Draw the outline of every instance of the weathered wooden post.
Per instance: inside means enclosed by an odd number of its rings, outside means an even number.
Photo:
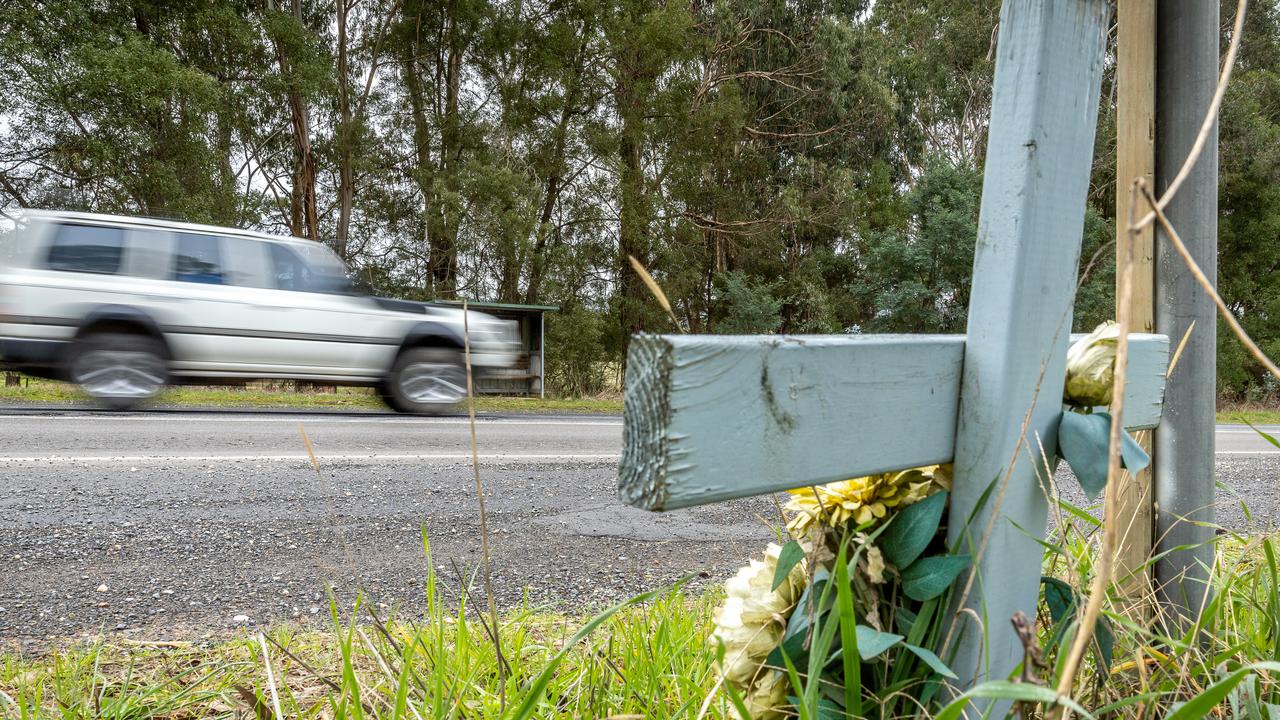
[[[1117,92],[1116,245],[1117,283],[1132,246],[1133,268],[1129,316],[1134,331],[1150,333],[1154,331],[1154,225],[1148,225],[1135,235],[1129,232],[1128,222],[1131,200],[1137,203],[1137,217],[1144,216],[1146,209],[1141,196],[1133,197],[1132,181],[1142,177],[1150,188],[1154,186],[1155,44],[1156,0],[1119,0],[1117,7]],[[1153,547],[1153,500],[1151,472],[1149,468],[1125,478],[1117,494],[1117,516],[1124,519],[1116,555],[1116,576],[1123,592],[1133,603],[1141,605],[1151,593],[1150,572],[1147,566]],[[1151,443],[1149,437],[1143,446],[1150,452]],[[1120,303],[1117,284],[1117,318]]]
[[[1034,618],[1044,549],[1036,542],[1045,532],[1047,513],[1045,456],[1054,457],[1087,191],[1089,182],[1109,11],[1105,0],[1007,0],[1002,7],[989,134],[968,325],[955,454],[955,481],[948,527],[954,543],[964,534],[977,556],[975,587],[964,604],[983,620],[985,634],[963,615],[956,621],[965,625],[952,666],[963,682],[1006,677],[1023,658],[1023,650],[1008,622],[1017,611]],[[980,498],[994,479],[997,485],[986,504],[979,507]],[[977,519],[966,531],[965,520],[977,510]]]

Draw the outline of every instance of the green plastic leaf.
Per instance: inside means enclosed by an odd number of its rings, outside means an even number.
[[[1110,670],[1114,655],[1114,638],[1110,622],[1104,617],[1099,617],[1095,626],[1093,639],[1098,659],[1104,671],[1103,678]]]
[[[1071,586],[1062,580],[1048,576],[1042,576],[1042,582],[1045,602],[1049,610],[1054,629],[1046,642],[1046,648],[1051,648],[1057,645],[1068,628],[1075,619],[1079,603],[1079,597]],[[1094,650],[1103,669],[1109,671],[1114,653],[1114,637],[1109,621],[1104,617],[1099,617],[1095,625],[1093,636]]]
[[[859,655],[864,660],[874,659],[902,641],[905,636],[878,631],[868,626],[862,625],[856,625],[856,638]]]
[[[1055,624],[1061,622],[1069,613],[1073,613],[1076,603],[1076,599],[1074,591],[1069,584],[1057,578],[1049,576],[1042,576],[1042,581],[1046,602],[1051,614],[1051,618]]]
[[[843,720],[849,716],[838,704],[827,699],[823,698],[818,701],[816,711],[815,720]]]
[[[882,534],[878,543],[886,559],[900,569],[910,566],[924,551],[937,533],[942,517],[947,497],[947,492],[938,492],[902,509],[895,515]]]
[[[894,610],[894,624],[899,632],[905,635],[910,635],[913,626],[917,619],[917,615],[909,610],[899,607]]]
[[[1056,647],[1075,616],[1078,601],[1073,588],[1062,580],[1048,576],[1042,576],[1042,584],[1044,588],[1044,599],[1049,610],[1053,626],[1052,632],[1046,640],[1045,646],[1046,650]]]
[[[785,667],[784,656],[795,665],[800,666],[807,663],[809,653],[805,648],[806,635],[802,633],[797,633],[783,639],[781,643],[772,650],[766,658],[764,665],[776,668]]]
[[[792,613],[783,637],[791,637],[798,634],[804,634],[810,623],[810,611],[811,598],[823,598],[825,585],[830,581],[830,572],[823,567],[815,571],[812,584],[806,586],[797,602],[796,609]],[[820,616],[828,608],[823,609],[815,608]],[[817,600],[812,600],[813,605],[818,605]]]
[[[776,590],[787,578],[793,569],[804,557],[804,552],[797,540],[791,540],[782,547],[777,562],[771,590]]]
[[[1059,425],[1058,438],[1059,453],[1068,463],[1090,500],[1096,499],[1106,485],[1108,465],[1111,417],[1107,412],[1101,412],[1085,415],[1073,412],[1064,412]],[[1150,456],[1127,432],[1121,432],[1121,465],[1133,472],[1138,472],[1150,465]]]
[[[933,652],[925,648],[907,643],[903,643],[904,647],[913,653],[928,665],[932,669],[939,674],[950,679],[957,679],[955,673]]]
[[[902,573],[903,590],[906,595],[914,600],[925,601],[938,596],[947,590],[959,574],[969,567],[971,558],[967,555],[943,555],[923,558],[916,561]]]
[[[816,714],[809,715],[816,720],[844,720],[849,717],[849,714],[835,702],[826,698],[820,698],[816,704]],[[793,695],[787,695],[787,701],[793,708],[799,708],[803,703],[802,699]],[[742,717],[748,717],[746,714]]]
[[[1127,432],[1121,432],[1121,465],[1132,473],[1136,474],[1150,465],[1150,456],[1134,438]]]
[[[1069,411],[1063,413],[1058,430],[1058,452],[1068,464],[1090,500],[1096,499],[1106,485],[1107,476],[1110,418],[1106,413],[1084,415]]]

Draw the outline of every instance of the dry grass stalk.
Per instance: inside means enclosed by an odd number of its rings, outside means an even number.
[[[1125,262],[1120,276],[1117,321],[1118,328],[1112,397],[1107,479],[1104,497],[1103,545],[1098,560],[1087,603],[1076,635],[1062,669],[1056,691],[1059,696],[1070,696],[1077,671],[1093,639],[1094,631],[1111,579],[1118,537],[1117,492],[1121,478],[1120,449],[1123,432],[1124,395],[1127,376],[1128,348],[1128,335],[1131,323],[1133,282],[1133,243],[1128,243]],[[1138,188],[1144,184],[1139,178],[1130,190],[1130,216],[1128,225],[1130,236],[1136,235],[1139,231],[1133,216]],[[1056,711],[1063,718],[1069,717],[1070,710],[1060,705]]]
[[[272,702],[272,706],[275,716],[279,720],[283,720],[284,716],[282,712],[275,681],[270,656],[264,635],[259,633],[258,638],[261,649],[268,685]]]
[[[342,688],[338,683],[323,675],[299,657],[273,638],[265,635],[260,635],[263,637],[308,673],[326,685],[332,690],[339,693],[342,693]]]
[[[1195,327],[1197,321],[1193,320],[1188,327],[1171,358],[1166,374],[1166,379],[1171,377]]]
[[[634,256],[628,255],[628,259],[632,267],[670,318],[673,324],[680,332],[684,331],[675,314],[672,306],[662,289],[647,270]]]
[[[467,300],[463,299],[464,338],[464,355],[467,383],[467,397],[469,421],[470,447],[474,472],[474,479],[479,511],[482,557],[482,568],[491,625],[493,629],[491,637],[493,641],[498,662],[498,675],[500,712],[505,712],[506,691],[506,676],[499,630],[499,621],[491,576],[489,538],[483,488],[478,457],[478,448],[475,421],[475,398],[469,334],[469,314]]]
[[[321,472],[320,466],[312,443],[307,433],[303,424],[299,422],[299,431],[312,466],[319,476]]]

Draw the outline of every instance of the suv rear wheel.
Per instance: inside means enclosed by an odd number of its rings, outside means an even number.
[[[448,410],[466,397],[466,373],[461,354],[456,350],[444,348],[416,348],[404,351],[399,356],[385,382],[384,398],[393,409],[409,413],[440,413]]]
[[[163,344],[150,336],[125,333],[95,333],[87,336],[77,344],[70,366],[70,379],[101,404],[109,409],[124,410],[132,408],[156,395],[168,380],[168,371]]]

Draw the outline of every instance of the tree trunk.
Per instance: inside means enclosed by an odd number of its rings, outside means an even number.
[[[621,123],[619,149],[620,173],[618,191],[620,213],[618,270],[620,283],[619,300],[619,321],[622,334],[622,355],[624,363],[631,336],[645,329],[646,306],[649,301],[644,283],[630,265],[628,257],[633,257],[652,272],[648,232],[649,211],[643,164],[643,149],[646,131],[645,102],[642,93],[647,80],[639,55],[644,51],[633,45],[635,39],[627,39],[618,51],[615,102]]]
[[[300,89],[295,82],[289,81],[286,93],[291,119],[292,133],[295,151],[295,166],[291,213],[291,232],[296,236],[318,239],[318,227],[316,193],[316,164],[310,138],[310,124],[308,107]],[[292,65],[279,39],[272,38],[280,71],[286,77],[290,74]],[[301,26],[302,16],[300,0],[292,0],[292,16]],[[268,10],[274,11],[278,9],[274,0],[267,0]]]
[[[647,291],[639,276],[630,266],[629,257],[633,257],[647,268],[651,262],[647,223],[648,217],[644,184],[645,180],[642,163],[643,119],[632,107],[622,111],[622,135],[620,145],[621,172],[619,186],[620,214],[619,242],[620,302],[620,323],[623,334],[624,357],[631,335],[643,330]]]
[[[462,49],[457,24],[457,0],[450,0],[447,6],[445,88],[444,117],[440,119],[441,131],[441,172],[448,198],[437,198],[435,213],[438,217],[439,231],[434,238],[430,250],[432,281],[438,296],[452,298],[457,296],[458,251],[457,242],[459,227],[458,213],[451,209],[450,204],[459,190],[459,165],[462,154],[461,120],[459,113]]]
[[[415,39],[405,47],[402,63],[405,83],[408,94],[413,124],[413,140],[415,152],[416,170],[410,174],[423,198],[420,219],[421,230],[428,260],[427,285],[425,289],[428,295],[435,296],[434,275],[431,271],[431,248],[435,245],[434,192],[434,176],[431,150],[430,121],[427,114],[427,104],[425,94],[418,72],[417,58],[420,47],[420,41],[415,34]],[[411,23],[416,23],[417,18],[410,16],[406,8],[405,21]]]
[[[548,179],[535,237],[534,249],[531,256],[529,278],[525,299],[526,304],[536,304],[539,300],[543,275],[545,271],[547,247],[551,233],[550,222],[560,191],[560,173],[558,168]]]
[[[580,98],[588,39],[587,25],[583,23],[582,38],[575,55],[574,73],[569,82],[561,112],[555,131],[553,156],[554,167],[547,178],[538,225],[535,230],[535,239],[530,261],[529,279],[525,299],[526,304],[536,304],[539,300],[550,240],[559,236],[551,234],[550,221],[563,187],[563,176],[565,169],[564,156],[568,133],[568,127]]]
[[[337,67],[339,126],[337,134],[337,141],[339,172],[339,186],[338,190],[339,214],[333,249],[344,259],[348,259],[348,237],[354,190],[352,159],[353,132],[349,97],[347,20],[350,8],[349,0],[337,0]]]

